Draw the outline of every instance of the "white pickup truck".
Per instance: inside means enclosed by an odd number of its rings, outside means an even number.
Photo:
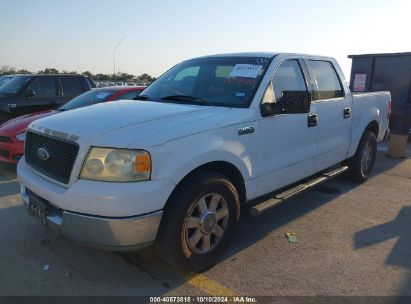
[[[159,253],[168,263],[188,271],[198,271],[215,263],[228,244],[240,216],[240,205],[250,202],[251,213],[257,215],[275,205],[343,172],[355,180],[364,181],[369,177],[376,157],[376,144],[385,138],[388,129],[390,92],[351,95],[339,66],[333,58],[295,54],[271,53],[241,53],[202,57],[185,61],[173,67],[147,88],[137,100],[101,104],[52,116],[33,122],[28,128],[25,146],[25,157],[18,163],[18,177],[23,201],[29,212],[58,233],[85,244],[110,250],[132,250],[154,243]],[[258,203],[257,197],[269,195],[269,199]]]

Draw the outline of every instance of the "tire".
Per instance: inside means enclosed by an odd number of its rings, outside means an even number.
[[[377,150],[377,146],[376,137],[374,133],[366,130],[361,138],[355,154],[352,158],[348,160],[348,164],[349,168],[347,176],[350,180],[358,182],[362,182],[366,181],[369,177],[371,173],[375,163],[376,156]]]
[[[240,208],[240,202],[237,190],[231,181],[219,173],[203,172],[194,176],[182,184],[170,198],[165,208],[163,217],[155,243],[156,248],[160,256],[169,264],[186,272],[196,272],[214,265],[227,247],[239,218]]]

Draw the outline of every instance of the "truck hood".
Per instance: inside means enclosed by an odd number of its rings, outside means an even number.
[[[230,108],[202,106],[186,104],[178,104],[147,101],[121,100],[123,101],[104,103],[65,112],[38,120],[30,124],[29,128],[45,133],[56,132],[62,134],[68,138],[81,138],[89,141],[91,145],[96,145],[126,147],[133,142],[148,136],[155,136],[162,132],[178,126],[199,121],[209,117],[214,117],[230,110]]]

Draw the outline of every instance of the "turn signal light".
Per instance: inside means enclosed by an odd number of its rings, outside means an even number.
[[[143,153],[145,154],[138,154],[135,158],[135,168],[137,172],[141,173],[145,172],[149,172],[151,169],[151,161],[150,157],[148,153]]]

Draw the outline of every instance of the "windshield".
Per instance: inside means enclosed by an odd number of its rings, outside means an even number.
[[[12,79],[0,86],[0,94],[11,95],[17,94],[18,93],[29,83],[32,78],[31,76],[16,76],[12,78]]]
[[[118,91],[107,89],[94,89],[87,92],[76,97],[58,109],[61,111],[70,110],[71,110],[91,105],[98,103],[107,101],[107,99],[115,93]]]
[[[248,107],[250,104],[266,70],[271,62],[272,58],[251,57],[209,57],[190,60],[181,63],[172,68],[168,71],[141,93],[138,99],[145,99],[154,101],[180,103],[191,103],[203,105],[235,107]]]
[[[14,76],[8,76],[4,75],[6,76],[1,76],[0,79],[0,86],[1,86],[9,82]]]

